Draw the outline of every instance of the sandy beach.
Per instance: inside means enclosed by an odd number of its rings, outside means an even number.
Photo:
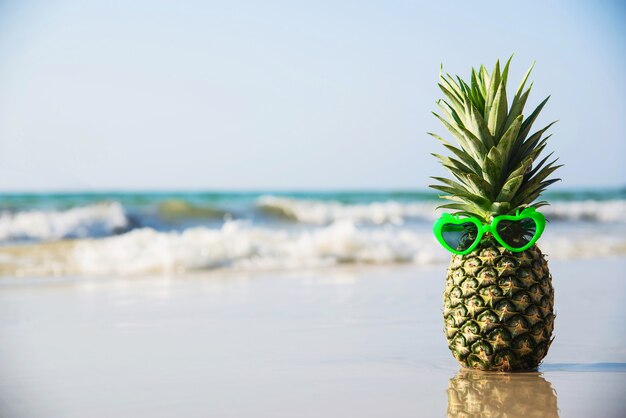
[[[241,274],[232,272],[177,276],[87,278],[83,277],[0,279],[0,415],[4,417],[300,417],[406,417],[477,416],[506,411],[508,416],[575,417],[618,417],[626,414],[623,392],[626,382],[626,308],[623,303],[625,258],[551,262],[556,292],[556,338],[540,372],[503,375],[462,371],[448,351],[442,329],[441,306],[445,265],[378,267],[356,266],[274,273]]]

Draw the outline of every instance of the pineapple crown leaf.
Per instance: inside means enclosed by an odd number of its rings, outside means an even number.
[[[438,85],[444,97],[436,102],[441,112],[432,112],[453,136],[455,144],[432,132],[427,133],[436,139],[450,152],[452,156],[434,155],[455,179],[432,177],[438,184],[429,186],[443,193],[440,197],[453,202],[439,207],[455,210],[457,214],[470,214],[486,220],[496,215],[512,213],[521,208],[530,206],[539,207],[546,205],[545,201],[533,203],[549,186],[560,179],[548,179],[550,175],[562,165],[556,165],[557,159],[550,160],[552,153],[539,159],[551,135],[543,136],[556,121],[531,134],[532,127],[551,96],[546,98],[525,118],[524,109],[534,82],[527,83],[534,66],[534,61],[525,73],[509,105],[506,88],[513,54],[502,67],[498,59],[491,73],[483,66],[471,69],[469,83],[460,78],[444,72],[442,63],[440,68]]]

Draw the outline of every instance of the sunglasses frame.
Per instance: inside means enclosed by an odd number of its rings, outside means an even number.
[[[528,207],[521,212],[517,211],[516,215],[499,215],[494,217],[490,224],[484,224],[478,219],[474,217],[462,217],[445,213],[433,224],[433,231],[435,236],[441,245],[453,254],[462,255],[468,254],[478,246],[482,238],[485,233],[491,233],[500,245],[513,252],[521,252],[531,247],[540,238],[545,228],[545,216],[539,212],[533,207]],[[536,230],[532,239],[525,245],[519,248],[512,247],[502,240],[497,231],[497,227],[500,222],[506,220],[515,221],[519,221],[525,219],[532,219],[536,225]],[[454,224],[459,225],[469,222],[475,224],[478,232],[475,242],[464,251],[459,251],[450,247],[443,238],[442,227],[447,224]]]

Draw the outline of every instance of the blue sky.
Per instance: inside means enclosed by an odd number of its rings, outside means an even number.
[[[436,86],[440,62],[450,72],[466,76],[470,67],[484,62],[490,69],[497,58],[505,59],[515,51],[510,88],[514,88],[531,61],[536,60],[531,106],[552,94],[541,123],[559,118],[550,147],[566,166],[560,171],[561,188],[623,186],[625,182],[626,82],[626,34],[619,24],[626,14],[617,1],[437,2],[381,1],[230,1],[214,2],[25,0],[0,3],[0,190],[197,189],[422,189],[429,183],[428,176],[443,174],[430,154],[442,149],[425,131],[445,133],[431,113],[440,94]]]

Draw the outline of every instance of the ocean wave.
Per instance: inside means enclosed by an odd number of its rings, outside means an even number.
[[[448,262],[450,254],[441,248],[429,231],[390,226],[373,228],[361,227],[345,219],[323,227],[296,230],[259,227],[244,221],[228,221],[219,229],[197,227],[178,232],[160,232],[150,228],[136,229],[122,235],[100,239],[90,239],[39,244],[0,249],[0,275],[9,276],[81,275],[86,276],[164,274],[225,269],[251,271],[298,269],[334,266],[344,264],[367,264],[390,265],[402,263],[422,265]],[[540,242],[541,249],[553,260],[614,256],[623,256],[626,252],[626,234],[620,233],[589,232],[586,228],[574,232],[546,234]]]
[[[198,206],[184,200],[178,199],[170,199],[159,203],[157,210],[158,216],[166,220],[187,219],[221,219],[230,213],[222,209],[210,206]]]
[[[279,218],[312,225],[327,225],[340,220],[350,220],[354,222],[381,225],[385,224],[400,225],[409,220],[434,221],[442,211],[436,210],[437,204],[430,202],[403,202],[389,201],[358,204],[348,204],[332,201],[310,200],[271,196],[263,196],[256,201],[257,208],[265,213]],[[549,221],[586,222],[597,222],[601,223],[624,222],[623,214],[626,213],[626,200],[592,201],[556,202],[549,206],[542,207],[541,211],[545,214]]]
[[[363,222],[377,225],[386,224],[401,225],[408,219],[434,220],[436,216],[435,211],[436,205],[431,203],[402,203],[394,201],[375,202],[360,204],[346,204],[334,201],[322,201],[270,196],[263,196],[257,200],[256,204],[259,209],[266,213],[281,218],[314,225],[327,225],[340,220],[350,220],[356,222]]]
[[[410,262],[416,260],[421,262],[436,261],[437,257],[430,242],[430,234],[395,229],[360,229],[354,223],[347,221],[337,222],[326,227],[307,230],[290,231],[253,226],[243,221],[227,221],[220,230],[201,227],[191,228],[180,233],[174,232],[165,233],[146,228],[132,231],[121,236],[98,240],[85,241],[77,244],[72,254],[73,263],[83,274],[133,274],[153,272],[174,272],[219,269],[267,270],[317,267],[348,263],[390,264]]]
[[[79,275],[95,276],[110,275],[133,275],[155,273],[176,273],[203,270],[228,269],[256,271],[322,267],[343,264],[361,264],[430,263],[445,260],[447,255],[434,246],[431,234],[393,228],[360,229],[350,221],[337,222],[326,227],[307,230],[291,231],[254,226],[244,221],[227,221],[220,229],[197,227],[178,232],[160,232],[150,228],[136,229],[122,235],[100,239],[92,239],[46,243],[8,248],[0,248],[0,276]]]
[[[437,203],[432,201],[422,202],[385,201],[357,203],[347,203],[330,200],[318,200],[266,195],[238,205],[206,203],[198,204],[181,199],[165,200],[140,206],[123,206],[121,202],[114,201],[95,203],[63,210],[44,210],[0,211],[0,244],[21,241],[53,241],[62,239],[95,238],[105,237],[125,232],[137,227],[151,227],[159,231],[179,230],[192,226],[215,227],[236,218],[252,222],[256,225],[268,228],[284,228],[281,222],[293,224],[289,228],[321,228],[345,221],[361,226],[376,228],[415,226],[430,230],[430,225],[442,212],[436,209]],[[626,224],[623,215],[626,211],[626,200],[614,200],[590,201],[559,201],[540,209],[555,225],[596,224]]]
[[[581,221],[605,223],[625,223],[624,215],[626,212],[626,200],[608,200],[604,201],[590,200],[585,201],[555,202],[548,206],[542,207],[541,210],[550,220],[559,221]]]
[[[130,228],[131,223],[122,205],[117,202],[104,202],[60,211],[47,210],[49,211],[34,210],[18,212],[0,212],[0,241],[35,240],[55,240],[71,238],[102,237],[126,231]]]

